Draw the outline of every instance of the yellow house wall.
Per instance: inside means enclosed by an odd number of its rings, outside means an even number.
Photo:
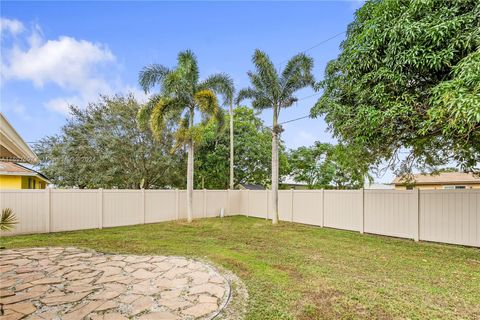
[[[22,177],[18,176],[1,176],[0,174],[0,189],[21,189],[22,187]]]
[[[443,185],[433,184],[418,184],[414,187],[423,190],[443,189],[444,189],[444,186],[453,185],[459,185],[466,186],[467,189],[480,189],[480,183],[476,184],[465,184],[459,183],[457,184],[447,184]],[[396,185],[395,188],[397,190],[404,190],[407,188],[404,186]]]
[[[0,189],[29,189],[28,178],[32,179],[36,181],[35,184],[35,189],[45,189],[47,184],[42,180],[37,177],[5,175],[0,175]]]

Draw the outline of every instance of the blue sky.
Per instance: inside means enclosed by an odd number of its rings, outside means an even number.
[[[66,120],[65,112],[69,103],[83,105],[96,99],[99,94],[108,94],[133,92],[139,99],[146,99],[137,84],[138,72],[144,66],[153,62],[174,67],[177,53],[185,49],[192,49],[198,57],[202,77],[217,72],[227,72],[232,76],[238,89],[248,85],[247,71],[251,69],[251,55],[256,47],[266,51],[278,66],[289,57],[339,33],[345,31],[361,1],[320,1],[316,2],[1,2],[2,27],[1,42],[2,61],[1,110],[28,143],[56,133]],[[289,149],[311,144],[315,141],[334,142],[322,119],[305,119],[287,124],[282,137]],[[314,73],[317,79],[321,79],[327,62],[338,55],[343,34],[307,52],[315,59]],[[299,101],[297,105],[281,112],[280,120],[285,121],[307,115],[319,95]],[[272,111],[266,111],[261,115],[267,125],[271,124]],[[303,90],[297,94],[300,99],[314,94],[312,90]],[[390,180],[389,176],[377,180]]]

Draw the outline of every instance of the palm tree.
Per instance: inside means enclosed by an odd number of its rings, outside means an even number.
[[[216,93],[232,85],[231,79],[226,74],[215,74],[200,82],[197,58],[191,50],[178,53],[177,66],[173,69],[157,64],[147,66],[139,73],[139,83],[147,94],[154,85],[159,85],[160,92],[152,97],[147,105],[139,111],[138,119],[141,125],[148,124],[155,135],[160,139],[167,123],[174,123],[176,130],[174,134],[177,147],[187,146],[188,157],[187,164],[187,214],[188,222],[192,222],[193,212],[193,189],[194,167],[194,145],[201,140],[201,125],[211,121],[221,121],[222,112],[218,104]],[[202,123],[194,124],[195,111],[200,111]]]
[[[251,99],[253,107],[257,109],[262,110],[269,108],[273,108],[272,143],[272,197],[271,201],[274,214],[272,218],[272,224],[278,223],[278,184],[279,176],[278,153],[278,145],[279,135],[283,130],[278,121],[281,108],[291,107],[298,100],[294,95],[297,90],[314,85],[314,78],[312,74],[313,62],[312,58],[302,53],[296,55],[289,60],[282,72],[277,72],[272,62],[267,54],[257,49],[254,53],[252,60],[255,68],[255,72],[247,72],[252,86],[242,90],[238,93],[237,102],[246,99]]]
[[[228,85],[226,84],[216,90],[223,95],[224,105],[227,105],[229,109],[229,124],[230,146],[230,154],[229,165],[230,169],[229,178],[229,188],[234,190],[234,109],[236,100],[235,97],[235,89],[232,80]]]

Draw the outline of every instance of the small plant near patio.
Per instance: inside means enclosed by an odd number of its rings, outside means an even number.
[[[3,210],[2,208],[2,213],[0,219],[0,231],[9,231],[13,230],[18,222],[18,221],[12,209],[10,208],[4,208]]]

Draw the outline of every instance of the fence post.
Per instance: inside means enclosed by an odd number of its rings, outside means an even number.
[[[361,224],[360,233],[362,234],[364,233],[365,225],[365,189],[363,188],[361,188],[362,194],[362,209]]]
[[[99,213],[99,229],[102,229],[103,227],[103,188],[99,188],[98,190],[99,200],[99,209],[98,207]]]
[[[414,220],[414,235],[413,237],[414,241],[418,242],[420,238],[420,191],[417,187],[413,190],[414,194],[415,209]]]
[[[176,220],[179,220],[179,189],[177,189],[179,188],[175,189],[175,206],[176,216]]]
[[[141,209],[142,219],[142,223],[145,224],[146,219],[145,202],[145,189],[143,188],[141,188]]]
[[[46,231],[48,233],[52,232],[51,231],[51,188],[47,187],[46,190]]]
[[[249,217],[250,213],[250,189],[247,189],[247,217]]]
[[[266,191],[266,220],[268,220],[269,216],[269,202],[268,189],[264,190]]]
[[[203,189],[203,206],[204,216],[206,219],[207,215],[207,190],[205,189]]]
[[[295,189],[291,188],[291,213],[290,222],[293,222],[294,210],[294,190]]]
[[[323,187],[321,190],[321,227],[324,227],[324,218],[325,214],[324,209],[325,195]]]
[[[231,215],[231,196],[230,191],[232,190],[228,189],[227,190],[227,213],[225,213],[225,217],[226,216],[228,212],[228,215]]]

